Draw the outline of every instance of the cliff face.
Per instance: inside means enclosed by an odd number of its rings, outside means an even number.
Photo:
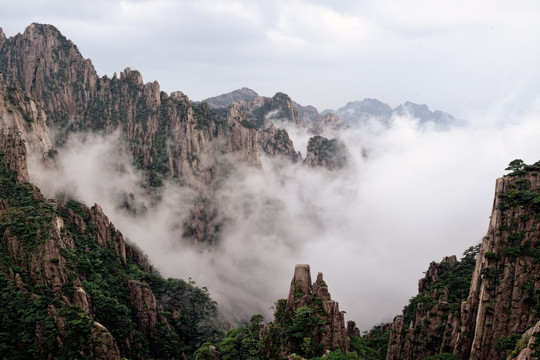
[[[154,176],[172,176],[189,180],[193,176],[207,184],[212,182],[216,163],[208,160],[203,164],[202,158],[212,159],[214,154],[235,152],[252,163],[258,163],[258,151],[256,137],[249,131],[243,132],[243,128],[233,115],[221,119],[203,103],[193,103],[183,94],[175,92],[169,96],[160,90],[158,82],[144,83],[141,74],[128,68],[117,77],[98,77],[90,60],[83,58],[76,46],[64,37],[51,25],[32,24],[24,32],[4,41],[0,48],[0,71],[11,86],[20,88],[29,96],[42,102],[48,117],[48,123],[66,131],[79,130],[99,130],[110,133],[120,126],[139,167],[147,170]]]
[[[17,129],[29,152],[39,157],[42,162],[49,164],[48,154],[51,149],[51,143],[49,134],[49,130],[46,124],[47,117],[41,105],[27,96],[20,90],[16,88],[7,86],[2,74],[0,74],[0,128],[4,130],[11,128]],[[24,177],[23,181],[28,181],[27,173],[26,170],[19,172]],[[19,169],[26,165],[26,161],[23,161],[18,164]]]
[[[456,337],[455,353],[459,354],[461,359],[481,359],[494,358],[498,356],[494,345],[499,341],[512,335],[521,334],[528,328],[536,324],[540,317],[540,300],[538,290],[540,286],[540,254],[539,250],[540,220],[539,196],[540,180],[536,163],[532,168],[515,173],[497,180],[494,204],[487,235],[484,237],[472,279],[469,296],[461,309],[461,324]]]
[[[4,128],[0,134],[0,285],[2,289],[0,308],[2,319],[0,326],[0,358],[85,358],[118,359],[125,357],[137,359],[152,358],[178,358],[193,351],[204,341],[219,339],[221,333],[216,306],[205,292],[182,281],[173,279],[165,280],[155,273],[145,256],[124,241],[122,234],[111,224],[98,205],[89,208],[74,201],[69,201],[63,206],[47,201],[36,188],[27,182],[26,161],[26,148],[18,128]]]
[[[396,317],[392,325],[386,359],[390,360],[399,359],[421,359],[431,355],[442,353],[451,353],[453,349],[452,335],[458,325],[461,300],[466,297],[471,275],[474,268],[474,260],[477,250],[470,247],[459,262],[455,256],[446,257],[439,263],[431,262],[424,278],[420,279],[418,295],[410,300],[409,304],[404,309],[403,316]]]
[[[515,358],[522,350],[525,358],[534,352],[536,331],[527,331],[537,324],[540,319],[540,255],[539,247],[540,231],[540,162],[533,165],[516,164],[511,174],[497,180],[493,208],[487,234],[484,238],[475,261],[474,271],[464,271],[464,260],[471,264],[472,257],[466,255],[459,263],[453,258],[446,258],[440,264],[431,263],[425,277],[419,283],[419,295],[411,300],[404,310],[404,315],[395,319],[388,349],[387,359],[416,359],[439,353],[453,353],[460,359],[482,359]]]

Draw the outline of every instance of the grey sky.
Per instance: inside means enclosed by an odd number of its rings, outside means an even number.
[[[442,1],[424,0],[402,1],[292,1],[272,0],[254,1],[186,0],[128,1],[0,0],[0,26],[9,37],[21,31],[32,22],[48,23],[56,26],[68,38],[75,42],[84,56],[91,59],[100,75],[111,75],[128,67],[140,70],[146,82],[157,80],[165,91],[181,90],[195,101],[246,86],[268,97],[281,90],[303,105],[313,105],[321,111],[326,108],[338,108],[350,101],[373,97],[394,106],[407,100],[428,105],[462,118],[468,117],[471,112],[483,112],[497,104],[511,102],[514,109],[534,102],[538,94],[540,51],[540,3],[533,1]]]

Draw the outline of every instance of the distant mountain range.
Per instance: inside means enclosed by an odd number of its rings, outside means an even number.
[[[452,115],[438,110],[432,111],[424,104],[420,105],[407,101],[393,109],[388,105],[376,99],[365,98],[361,101],[353,101],[335,111],[336,110],[325,110],[321,114],[333,113],[351,127],[357,127],[365,123],[371,119],[375,119],[381,122],[387,126],[389,126],[393,117],[398,116],[410,116],[419,120],[420,124],[424,124],[430,122],[434,123],[437,128],[446,128],[450,125],[459,123]]]
[[[407,101],[393,109],[388,105],[376,99],[366,98],[360,101],[352,101],[337,110],[327,109],[319,113],[313,106],[303,106],[295,103],[297,109],[304,120],[309,123],[311,119],[315,119],[320,116],[324,116],[328,114],[332,114],[351,127],[358,127],[367,123],[370,119],[379,121],[386,126],[390,126],[393,117],[400,116],[410,116],[419,120],[419,124],[434,123],[437,128],[444,129],[451,125],[457,125],[459,122],[451,115],[445,112],[437,110],[431,111],[426,104],[418,104]],[[260,96],[256,92],[245,87],[234,91],[203,100],[208,104],[210,108],[225,108],[236,102],[252,100]]]

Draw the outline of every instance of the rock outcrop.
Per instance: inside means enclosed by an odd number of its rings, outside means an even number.
[[[473,275],[469,295],[461,308],[460,329],[455,333],[456,343],[454,351],[462,359],[482,359],[495,358],[499,356],[494,346],[497,341],[512,335],[520,334],[537,323],[540,317],[540,300],[537,293],[540,288],[540,257],[538,249],[540,245],[540,236],[539,209],[537,203],[539,199],[540,180],[536,164],[526,171],[520,171],[497,180],[493,208],[487,234],[484,238]]]
[[[540,321],[533,327],[528,329],[521,337],[517,342],[515,347],[510,355],[509,354],[508,360],[525,360],[536,359],[540,357]]]
[[[323,279],[322,273],[318,273],[316,281],[312,284],[311,279],[310,266],[306,264],[297,264],[295,268],[287,300],[278,302],[275,323],[284,326],[292,326],[294,331],[290,338],[282,341],[282,354],[289,354],[300,349],[298,341],[306,337],[310,339],[310,343],[317,344],[318,350],[321,354],[329,350],[336,350],[349,351],[350,341],[347,331],[344,318],[344,312],[339,310],[338,301],[332,300],[327,285]],[[306,323],[306,329],[298,325]]]
[[[475,360],[505,358],[527,358],[532,352],[534,330],[540,319],[540,243],[540,176],[540,162],[531,165],[516,163],[512,173],[496,181],[495,197],[487,234],[483,239],[472,272],[463,271],[464,260],[471,261],[472,251],[459,262],[453,257],[446,258],[439,264],[432,262],[424,278],[419,283],[419,293],[404,310],[404,316],[395,318],[386,359],[416,359],[440,353],[453,353],[461,360],[470,359]],[[467,282],[455,280],[468,278]]]
[[[273,157],[280,156],[287,158],[293,162],[297,162],[301,157],[300,152],[296,152],[293,143],[285,129],[279,129],[271,123],[265,127],[266,128],[259,131],[259,143],[262,150],[265,154]]]
[[[10,128],[17,129],[26,148],[26,152],[38,157],[41,162],[50,165],[50,161],[48,156],[52,146],[46,121],[47,118],[41,104],[33,100],[17,88],[8,86],[2,74],[0,72],[0,114],[0,128],[4,133]],[[27,164],[18,163],[19,173],[22,178],[19,180],[28,181],[27,170],[22,168]],[[6,142],[2,141],[3,145]]]
[[[330,139],[320,136],[315,136],[309,139],[307,150],[307,155],[304,161],[304,164],[314,167],[324,167],[330,170],[340,169],[346,166],[349,156],[348,150],[347,149],[343,142],[337,139]]]
[[[431,262],[424,278],[420,279],[418,295],[412,299],[409,305],[405,307],[403,316],[397,316],[392,324],[386,360],[409,359],[421,359],[435,354],[452,352],[452,335],[459,321],[458,309],[461,301],[466,295],[471,274],[474,267],[474,258],[476,251],[469,251],[467,255],[459,262],[455,256],[446,257],[439,263]]]

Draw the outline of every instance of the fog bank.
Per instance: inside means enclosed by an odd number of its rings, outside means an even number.
[[[219,218],[224,220],[221,243],[215,248],[191,247],[182,237],[182,226],[196,195],[190,190],[168,182],[164,187],[161,201],[152,202],[142,187],[142,174],[135,169],[118,133],[107,136],[84,134],[73,136],[57,155],[59,167],[56,171],[45,170],[33,161],[29,167],[31,178],[49,198],[65,193],[90,205],[98,203],[123,234],[147,253],[154,264],[165,277],[193,278],[199,286],[206,286],[224,314],[245,319],[255,313],[264,313],[267,321],[271,321],[272,307],[277,298],[286,298],[295,263],[311,264],[312,276],[322,271],[333,299],[338,300],[347,320],[355,320],[360,328],[365,330],[382,321],[390,321],[417,291],[418,280],[432,260],[440,261],[444,256],[455,254],[459,257],[465,249],[480,242],[487,228],[493,199],[495,179],[503,175],[508,162],[518,157],[530,164],[540,159],[538,107],[533,107],[519,118],[508,122],[498,113],[475,115],[463,126],[439,132],[431,126],[419,126],[417,120],[405,117],[395,117],[391,128],[384,130],[369,123],[361,128],[339,133],[351,155],[346,169],[331,172],[324,169],[313,169],[279,159],[262,158],[262,168],[249,168],[240,163],[215,194]],[[134,215],[117,205],[128,197],[139,212]],[[289,131],[294,141],[305,144],[306,135],[297,129]]]

